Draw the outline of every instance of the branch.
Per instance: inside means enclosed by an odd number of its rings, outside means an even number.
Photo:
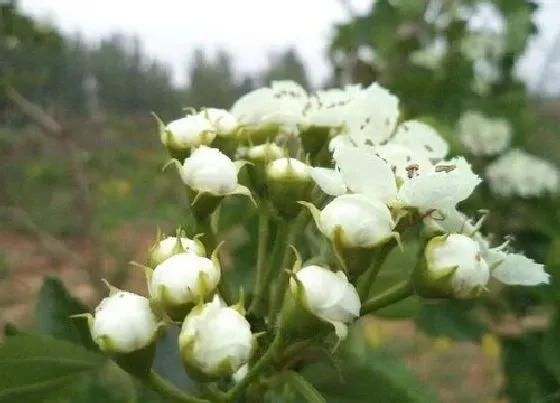
[[[24,97],[11,86],[7,86],[6,91],[7,97],[23,112],[35,121],[45,133],[55,137],[62,137],[63,129],[53,118],[48,115],[39,107]]]
[[[19,207],[5,206],[0,206],[0,215],[4,215],[10,220],[18,222],[36,235],[44,249],[48,251],[53,256],[59,259],[61,255],[68,256],[80,264],[84,263],[82,258],[71,250],[61,241],[54,237],[49,233],[38,226],[26,211]]]

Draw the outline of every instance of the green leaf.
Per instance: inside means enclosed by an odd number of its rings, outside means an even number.
[[[553,362],[558,356],[557,348],[548,343],[543,343],[542,333],[534,332],[518,337],[501,337],[502,355],[502,366],[505,376],[504,392],[512,403],[533,403],[554,402],[558,401],[560,388],[557,378],[548,369],[552,367],[557,375],[558,364]],[[552,347],[550,351],[545,345]]]
[[[472,309],[475,305],[470,301],[449,301],[445,300],[437,302],[423,305],[416,317],[416,324],[421,330],[431,336],[437,337],[442,336],[450,337],[455,340],[461,340],[480,341],[481,337],[487,332],[487,328],[473,317]]]
[[[9,338],[0,347],[0,401],[4,403],[36,403],[43,402],[66,395],[77,385],[87,377],[98,373],[108,362],[104,356],[94,353],[74,344],[46,336],[30,335],[17,335]]]
[[[361,326],[355,326],[349,337],[340,348],[337,354],[338,368],[334,368],[327,364],[313,364],[306,368],[302,374],[324,397],[328,403],[359,403],[372,401],[373,393],[376,402],[391,403],[432,403],[437,401],[434,393],[421,382],[391,355],[387,352],[373,349],[365,339],[363,335],[363,330]]]
[[[43,282],[38,301],[36,311],[36,329],[39,334],[46,334],[61,339],[77,343],[93,351],[99,351],[92,339],[86,319],[81,318],[69,318],[72,315],[85,313],[89,311],[87,306],[79,300],[71,295],[65,287],[60,279],[53,277],[46,277]]]
[[[298,373],[293,371],[288,371],[282,375],[285,382],[295,390],[304,398],[306,402],[311,403],[326,403],[325,399],[317,389],[308,381],[304,377]]]

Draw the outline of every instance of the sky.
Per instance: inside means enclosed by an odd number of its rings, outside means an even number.
[[[79,32],[85,37],[93,41],[114,32],[137,34],[141,39],[148,54],[172,66],[176,83],[180,84],[185,73],[189,52],[199,46],[211,52],[223,47],[234,55],[236,68],[241,72],[249,72],[259,70],[265,66],[269,52],[282,50],[291,46],[295,47],[311,73],[313,83],[318,84],[328,77],[330,69],[325,55],[325,51],[334,23],[346,21],[349,17],[340,0],[163,0],[152,1],[116,0],[20,0],[19,3],[26,13],[51,21],[65,33],[69,34]],[[520,75],[528,80],[529,84],[534,84],[542,68],[546,53],[560,30],[557,21],[560,16],[560,0],[540,0],[542,6],[536,17],[536,21],[541,30],[539,37],[533,41],[520,66]],[[367,10],[372,0],[348,0],[356,12]]]

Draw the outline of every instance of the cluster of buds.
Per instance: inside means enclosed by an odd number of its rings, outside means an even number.
[[[456,206],[470,196],[481,181],[464,157],[450,157],[448,144],[433,128],[417,120],[399,121],[399,99],[376,83],[366,88],[352,86],[309,94],[297,83],[281,81],[251,92],[238,100],[229,111],[207,108],[166,124],[158,120],[162,142],[173,159],[188,195],[195,224],[190,238],[180,231],[173,237],[159,236],[146,261],[148,298],[113,289],[90,319],[93,339],[126,370],[130,356],[153,357],[153,346],[163,327],[180,325],[179,350],[186,372],[199,382],[231,381],[229,391],[214,390],[226,401],[240,396],[250,381],[274,376],[274,360],[281,360],[291,344],[305,342],[328,344],[346,337],[348,325],[381,307],[370,291],[385,258],[395,247],[406,248],[401,239],[402,234],[418,224],[421,250],[412,274],[399,295],[432,298],[473,298],[485,293],[492,278],[505,284],[532,285],[548,283],[548,276],[541,265],[511,250],[507,243],[493,248],[480,231],[480,223],[472,223]],[[248,196],[247,209],[259,217],[254,278],[235,303],[220,263],[218,237],[210,224],[224,199],[237,193]],[[303,232],[314,235],[325,247],[319,256],[311,255],[308,248],[297,247]],[[279,228],[270,257],[268,228],[271,224]]]

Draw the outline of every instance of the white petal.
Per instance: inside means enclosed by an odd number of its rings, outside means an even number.
[[[335,196],[341,195],[347,192],[347,189],[342,176],[337,170],[320,167],[309,167],[308,171],[310,175],[315,182],[325,193],[330,195]]]
[[[501,255],[503,260],[496,268],[492,270],[492,276],[496,278],[502,283],[510,285],[519,285],[530,286],[542,284],[548,284],[550,280],[548,274],[544,271],[544,266],[520,254],[502,252],[502,251],[491,253],[495,258]]]
[[[354,193],[361,193],[367,196],[386,202],[396,199],[397,193],[396,179],[389,165],[380,157],[355,147],[340,146],[335,151],[333,157],[342,174],[345,183]]]
[[[398,127],[397,132],[393,139],[392,138],[391,143],[398,144],[409,147],[415,151],[429,155],[432,158],[444,158],[448,152],[448,143],[439,135],[435,129],[425,124],[415,120],[410,120],[403,123]]]
[[[469,164],[462,158],[457,158],[450,161],[448,165],[456,167],[450,172],[443,171],[437,172],[426,175],[421,175],[409,181],[405,182],[399,191],[400,199],[407,205],[416,207],[420,209],[433,209],[452,210],[456,204],[468,198],[476,186],[480,183],[481,179],[471,171]]]
[[[347,108],[346,125],[349,135],[356,144],[370,144],[375,145],[380,144],[388,139],[393,132],[399,115],[398,102],[398,98],[385,89],[381,87],[375,82],[370,87],[360,92],[360,95],[350,101]]]

